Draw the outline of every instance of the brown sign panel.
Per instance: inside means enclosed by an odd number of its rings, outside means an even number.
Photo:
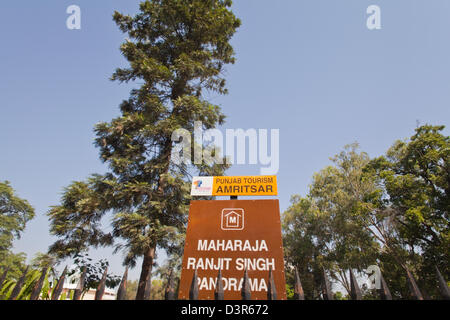
[[[278,200],[222,200],[204,201],[191,201],[179,292],[179,299],[189,299],[189,291],[195,270],[197,270],[198,276],[199,299],[214,299],[214,291],[219,268],[222,272],[224,292],[224,300],[240,300],[242,281],[245,269],[247,269],[251,290],[251,298],[257,300],[267,300],[267,291],[269,284],[269,270],[272,269],[278,299],[286,299],[283,252],[282,243],[279,204]]]

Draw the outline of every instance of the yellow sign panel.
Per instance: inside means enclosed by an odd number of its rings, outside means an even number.
[[[241,196],[265,196],[263,195],[270,196],[277,195],[277,181],[276,176],[236,176],[232,177],[222,176],[220,177],[214,177],[212,195],[215,196],[226,196],[230,195]]]
[[[277,180],[276,176],[224,176],[208,177],[202,176],[200,177],[194,177],[192,182],[191,195],[194,196],[273,196],[277,195]]]

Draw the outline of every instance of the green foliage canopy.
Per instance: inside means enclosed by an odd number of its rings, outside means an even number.
[[[364,152],[358,153],[356,144],[345,147],[344,151],[332,158],[333,164],[315,174],[307,196],[303,197],[297,195],[292,197],[291,205],[284,214],[284,239],[286,255],[289,265],[298,266],[307,297],[318,298],[321,281],[320,271],[323,266],[330,271],[334,280],[341,283],[349,292],[349,281],[345,273],[350,268],[362,272],[369,264],[378,264],[395,298],[409,298],[405,269],[411,269],[417,276],[419,285],[428,297],[437,297],[435,266],[438,266],[445,278],[449,278],[449,252],[450,242],[449,219],[450,197],[450,138],[442,134],[444,126],[425,125],[416,129],[414,135],[408,140],[395,142],[384,156],[372,159]],[[288,274],[288,281],[293,281],[292,275]]]
[[[21,270],[24,266],[25,258],[25,254],[21,253],[14,254],[11,250],[13,246],[13,241],[20,238],[21,235],[24,231],[27,224],[35,216],[34,208],[30,205],[28,201],[18,197],[14,189],[13,189],[8,181],[0,182],[0,270],[7,268],[10,268],[9,277],[13,276],[16,278],[20,276]]]

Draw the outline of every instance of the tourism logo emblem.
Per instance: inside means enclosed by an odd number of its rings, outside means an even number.
[[[244,209],[240,208],[227,208],[222,210],[221,223],[221,229],[224,230],[243,230],[244,228]]]
[[[192,182],[191,195],[200,196],[211,196],[213,187],[213,177],[195,177]]]
[[[199,189],[200,188],[202,184],[202,180],[196,180],[198,181],[194,181],[194,185],[196,189]]]

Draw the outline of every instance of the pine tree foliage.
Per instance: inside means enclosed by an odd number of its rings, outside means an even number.
[[[225,66],[235,62],[233,49],[229,41],[241,23],[230,10],[232,2],[228,0],[155,0],[141,2],[139,14],[131,16],[115,12],[112,18],[128,39],[119,48],[130,66],[116,69],[111,80],[136,84],[129,97],[120,104],[120,116],[108,122],[99,123],[95,127],[96,138],[95,145],[99,148],[101,160],[107,164],[110,170],[105,175],[93,175],[86,181],[73,182],[65,191],[60,204],[50,209],[51,233],[59,237],[50,249],[61,257],[73,255],[92,246],[111,245],[115,239],[116,250],[122,250],[125,254],[125,264],[134,265],[138,257],[144,256],[138,293],[141,297],[153,263],[156,247],[170,249],[183,235],[188,207],[191,174],[221,174],[228,166],[219,164],[176,164],[170,159],[173,145],[172,132],[181,128],[193,132],[195,121],[201,121],[204,129],[214,128],[224,122],[225,117],[220,107],[205,100],[205,95],[228,93],[223,75]],[[113,212],[111,233],[104,232],[101,226],[103,217],[109,212]]]
[[[12,250],[14,240],[19,239],[24,231],[27,224],[34,217],[35,213],[34,208],[30,205],[28,201],[19,197],[8,181],[0,182],[0,271],[9,268],[8,279],[12,276],[14,278],[20,278],[21,270],[24,266],[25,260],[25,253],[13,253]]]

